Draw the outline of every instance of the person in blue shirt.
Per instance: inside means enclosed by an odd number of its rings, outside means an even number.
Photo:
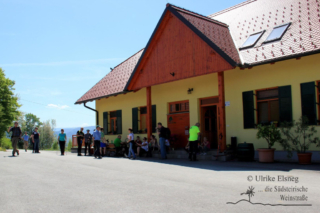
[[[65,133],[64,134],[64,129],[61,129],[61,132],[58,137],[59,145],[60,145],[61,155],[64,156],[65,149],[65,145],[67,140],[67,137]]]
[[[23,136],[24,144],[25,152],[27,152],[28,146],[29,144],[28,143],[29,137],[26,131],[25,134]]]
[[[100,146],[101,136],[100,127],[98,124],[96,127],[96,131],[94,131],[93,135],[93,139],[95,148],[94,157],[97,158],[102,159],[102,157],[100,151]]]

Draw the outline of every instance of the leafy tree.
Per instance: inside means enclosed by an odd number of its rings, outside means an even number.
[[[43,124],[37,116],[31,113],[29,113],[25,115],[25,127],[24,131],[27,131],[29,135],[31,135],[33,130],[36,128],[34,127],[39,127]]]
[[[70,138],[68,141],[67,151],[71,151],[72,145],[72,140]]]
[[[55,121],[50,120],[46,120],[48,121],[43,122],[43,124],[40,129],[39,127],[40,139],[40,148],[43,149],[48,149],[52,148],[53,143],[56,137],[53,130],[55,127],[51,125],[55,123]]]
[[[55,140],[52,146],[53,151],[54,150],[58,150],[59,149],[57,140]]]
[[[0,139],[2,139],[7,128],[12,125],[12,122],[19,116],[19,112],[18,110],[21,105],[18,102],[18,98],[14,93],[14,88],[15,82],[5,77],[4,71],[0,68]],[[0,147],[1,145],[1,141],[3,140],[0,140]]]

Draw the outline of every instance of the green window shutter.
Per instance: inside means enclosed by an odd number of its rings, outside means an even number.
[[[117,134],[122,134],[122,110],[118,110],[117,113],[117,117],[116,121],[117,125],[117,129],[115,130],[117,130]]]
[[[152,105],[152,133],[154,133],[157,131],[155,130],[157,125],[156,114],[156,105]]]
[[[132,108],[132,125],[133,133],[138,133],[139,125],[138,113],[139,109],[136,107],[137,108]]]
[[[315,125],[317,124],[316,111],[316,101],[315,82],[309,82],[307,83],[303,83],[299,86],[301,86],[301,98],[302,112],[302,116],[306,116],[308,119],[310,125]]]
[[[103,115],[103,124],[104,134],[107,135],[108,133],[108,112],[104,112]]]
[[[282,122],[292,122],[292,98],[291,85],[287,86],[283,86],[278,88],[279,94],[279,108],[280,122],[280,126]]]
[[[254,118],[254,96],[253,91],[242,92],[243,104],[243,113],[244,125],[244,129],[254,128],[255,127]]]

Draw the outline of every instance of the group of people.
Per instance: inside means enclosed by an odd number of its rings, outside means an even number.
[[[116,138],[113,143],[117,155],[122,155],[127,158],[134,159],[138,156],[140,157],[144,155],[148,156],[152,156],[152,151],[157,151],[161,152],[161,159],[167,159],[167,151],[170,147],[169,138],[171,134],[170,129],[163,127],[161,123],[158,123],[157,132],[159,136],[160,140],[159,144],[154,134],[149,139],[145,137],[141,140],[139,136],[134,140],[134,135],[133,130],[129,127],[127,137],[123,143],[121,140],[121,134]],[[78,156],[82,156],[82,145],[84,141],[85,147],[85,156],[90,155],[90,149],[93,142],[94,148],[93,155],[97,158],[101,158],[106,155],[106,148],[111,146],[109,140],[106,140],[103,129],[98,124],[92,135],[88,129],[86,135],[83,131],[85,130],[82,127],[76,134],[78,146]],[[67,138],[63,129],[59,135],[58,140],[60,145],[61,151],[61,155],[64,155],[65,142]]]
[[[25,132],[23,136],[21,128],[19,126],[18,122],[15,122],[13,127],[9,127],[7,131],[9,133],[13,133],[11,134],[12,148],[13,146],[12,156],[15,156],[15,154],[19,155],[20,154],[18,149],[17,148],[17,147],[19,140],[23,140],[25,152],[27,152],[27,151],[29,144],[29,140],[31,140],[33,147],[33,153],[40,153],[39,149],[40,145],[40,141],[39,136],[40,138],[40,134],[38,131],[38,127],[35,127],[35,129],[32,133],[30,138],[27,132]]]
[[[130,159],[135,159],[144,155],[151,157],[153,151],[157,151],[161,152],[161,159],[167,159],[167,152],[170,146],[170,141],[171,132],[169,128],[165,128],[162,123],[158,123],[158,127],[156,128],[159,139],[159,144],[154,134],[149,139],[145,137],[141,140],[139,136],[134,139],[133,129],[129,128],[128,130],[128,134],[124,142],[121,141],[121,134],[115,139],[113,144],[117,155],[121,155]],[[94,150],[93,154],[95,158],[101,158],[106,155],[106,148],[110,146],[109,140],[105,139],[103,128],[101,128],[98,124],[92,135],[88,129],[86,135],[82,127],[76,134],[78,145],[78,156],[83,156],[81,155],[83,140],[85,144],[85,155],[90,155],[91,145],[94,144]],[[200,124],[197,123],[189,129],[189,138],[188,143],[185,149],[189,154],[189,159],[192,161],[197,161],[197,154],[205,155],[210,148],[210,143],[205,136],[202,143],[200,143]],[[18,141],[22,139],[24,140],[24,148],[26,152],[29,144],[28,142],[31,138],[33,145],[33,153],[39,153],[39,140],[40,134],[37,127],[35,129],[32,133],[30,138],[26,131],[23,136],[21,129],[18,125],[18,122],[14,122],[14,127],[8,127],[8,133],[12,132],[11,138],[13,150],[12,154],[14,157],[16,152],[19,156],[19,151],[17,148]],[[62,157],[65,153],[65,148],[67,139],[67,135],[64,133],[64,129],[61,129],[61,133],[58,135],[58,139]]]

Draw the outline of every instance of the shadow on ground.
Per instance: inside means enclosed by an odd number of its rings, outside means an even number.
[[[192,162],[186,159],[170,159],[164,160],[152,158],[140,158],[136,160],[141,161],[164,164],[180,166],[201,169],[217,171],[281,171],[288,172],[292,170],[301,170],[320,171],[320,163],[316,163],[309,165],[300,165],[295,162],[289,162],[260,163],[255,161],[253,162],[227,161],[229,162],[211,161],[200,161]]]

